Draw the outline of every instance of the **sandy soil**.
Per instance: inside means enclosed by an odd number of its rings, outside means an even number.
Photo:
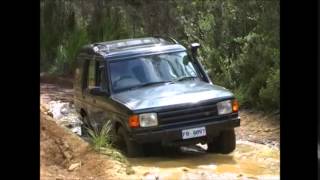
[[[126,177],[125,168],[122,164],[103,155],[101,155],[92,150],[89,144],[76,135],[65,128],[57,125],[52,118],[44,113],[41,113],[40,117],[40,176],[42,180],[61,179],[117,179]]]

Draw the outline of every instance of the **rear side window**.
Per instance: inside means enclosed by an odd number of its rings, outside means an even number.
[[[96,68],[98,62],[94,61],[89,61],[88,73],[88,77],[87,82],[89,88],[92,88],[96,86],[97,85],[96,82],[97,69]]]
[[[108,90],[108,86],[106,76],[105,70],[105,66],[104,65],[100,65],[99,68],[99,78],[98,82],[99,80],[99,85],[101,88],[101,90],[107,92]]]
[[[74,86],[75,90],[81,90],[81,85],[82,83],[81,78],[84,78],[81,76],[83,72],[82,71],[83,62],[81,58],[79,57],[77,57],[76,61],[77,65],[76,63],[76,68],[74,74]]]
[[[105,69],[104,63],[99,61],[91,60],[87,60],[85,64],[85,70],[86,68],[84,83],[83,89],[90,89],[100,87],[102,91],[108,91],[108,87]]]

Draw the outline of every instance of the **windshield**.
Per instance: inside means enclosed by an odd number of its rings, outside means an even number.
[[[186,52],[175,52],[177,53],[160,54],[142,57],[139,57],[131,59],[118,61],[110,63],[110,70],[112,89],[115,92],[117,92],[137,87],[141,87],[147,85],[169,82],[178,80],[189,79],[185,77],[197,77],[197,74],[193,64],[189,59]]]

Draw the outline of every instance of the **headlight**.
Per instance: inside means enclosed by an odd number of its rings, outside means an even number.
[[[140,114],[139,116],[140,126],[143,127],[157,126],[158,125],[157,114],[155,113],[146,113],[144,114]]]
[[[227,101],[222,101],[217,103],[218,114],[220,115],[227,114],[232,112],[232,107],[231,100],[225,100]]]

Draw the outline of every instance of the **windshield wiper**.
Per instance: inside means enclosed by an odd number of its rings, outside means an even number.
[[[130,90],[139,88],[149,86],[158,84],[162,84],[172,82],[170,81],[158,81],[156,82],[150,82],[146,83],[131,87],[130,89],[129,87]]]
[[[143,87],[157,84],[162,84],[167,83],[172,81],[159,81],[157,82],[152,82],[146,83],[139,85],[139,87]]]
[[[182,81],[192,79],[199,78],[196,76],[185,76],[178,78],[173,81],[175,82]]]

